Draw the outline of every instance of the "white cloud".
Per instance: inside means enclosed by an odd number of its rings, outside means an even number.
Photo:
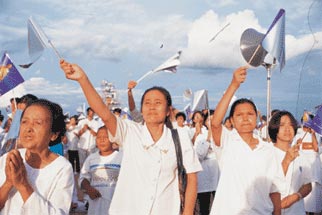
[[[322,49],[322,43],[317,40],[317,38],[322,38],[322,31],[314,34],[315,38],[311,34],[307,35],[304,35],[296,38],[296,37],[289,35],[286,36],[286,58],[289,59],[290,59],[306,52],[310,50],[312,47],[313,45],[313,50],[320,49]]]
[[[76,87],[68,82],[62,83],[64,84],[58,83],[52,83],[48,80],[45,79],[41,77],[33,77],[28,80],[25,81],[23,85],[28,93],[34,94],[41,97],[43,95],[49,96],[58,95],[62,95],[62,93],[66,93],[68,95],[73,95],[82,94],[81,90],[78,86]]]
[[[193,23],[192,27],[188,35],[189,39],[188,46],[184,51],[182,59],[184,66],[195,67],[205,67],[203,68],[212,67],[235,67],[242,64],[245,64],[240,52],[240,47],[239,43],[241,35],[246,28],[253,28],[259,31],[263,29],[258,25],[258,20],[255,16],[254,11],[246,10],[240,12],[231,14],[225,17],[220,17],[212,10],[206,13]],[[231,24],[226,28],[211,42],[208,41],[228,23]]]
[[[4,108],[10,105],[10,99],[16,97],[20,97],[26,94],[26,90],[23,84],[20,84],[15,88],[9,91],[5,94],[0,96],[0,108]]]

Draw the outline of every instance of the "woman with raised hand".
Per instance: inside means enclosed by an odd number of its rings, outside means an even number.
[[[145,123],[136,123],[132,121],[125,121],[115,117],[105,105],[101,98],[92,85],[84,71],[77,65],[61,60],[60,65],[68,79],[76,80],[80,85],[86,97],[89,104],[102,120],[109,131],[109,135],[112,141],[123,145],[123,155],[122,166],[110,208],[109,214],[114,215],[126,214],[155,215],[161,214],[178,215],[180,212],[180,204],[177,166],[176,153],[171,131],[166,125],[169,121],[170,108],[172,104],[171,97],[168,91],[161,87],[153,87],[145,91],[141,100],[141,112]],[[185,131],[178,130],[181,144],[183,159],[183,164],[187,173],[187,184],[183,214],[188,215],[192,215],[193,213],[197,190],[197,177],[196,173],[201,170],[201,167],[188,135]]]
[[[314,180],[312,177],[312,172],[310,164],[299,151],[300,143],[291,146],[298,127],[297,122],[293,115],[287,111],[279,111],[274,114],[270,120],[268,128],[269,136],[274,144],[275,154],[278,161],[283,168],[284,178],[284,185],[281,191],[281,199],[282,215],[306,215],[305,211],[303,198],[307,196],[311,192],[312,188],[311,184]]]
[[[255,105],[251,100],[243,98],[235,101],[232,105],[230,110],[229,117],[233,126],[233,130],[228,130],[222,123],[231,100],[234,94],[246,79],[247,71],[247,67],[240,67],[234,71],[233,77],[231,82],[217,106],[211,122],[212,133],[217,150],[221,150],[221,156],[219,162],[221,174],[216,192],[215,199],[212,206],[211,214],[219,215],[260,214],[280,214],[280,195],[277,186],[282,173],[281,168],[274,158],[274,153],[273,146],[264,142],[254,134],[254,129],[256,128],[257,110]]]
[[[66,130],[63,112],[60,106],[47,100],[39,99],[29,104],[23,112],[21,117],[19,137],[19,141],[23,148],[19,150],[15,149],[7,153],[0,158],[0,213],[4,215],[18,214],[29,214],[56,215],[69,214],[74,183],[73,172],[71,164],[65,158],[54,153],[49,150],[49,143],[59,143]]]

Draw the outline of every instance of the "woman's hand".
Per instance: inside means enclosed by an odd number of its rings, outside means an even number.
[[[234,71],[233,78],[231,82],[231,84],[235,85],[239,87],[241,83],[242,83],[246,80],[247,72],[247,68],[249,67],[244,66],[242,67],[240,67]]]
[[[13,150],[8,153],[6,168],[6,174],[10,183],[19,190],[21,187],[25,186],[29,186],[26,169],[19,151],[17,150]]]
[[[137,82],[132,80],[128,82],[128,89],[131,90],[135,88],[137,84]]]
[[[86,75],[82,68],[77,65],[78,64],[73,64],[69,63],[63,59],[61,59],[60,62],[60,66],[63,71],[64,71],[66,78],[73,80],[80,81],[78,80],[82,80],[81,79],[86,77]]]

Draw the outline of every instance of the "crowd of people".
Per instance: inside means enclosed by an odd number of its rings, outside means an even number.
[[[65,74],[66,78],[78,82],[87,100],[89,106],[84,117],[77,115],[65,117],[62,108],[56,103],[28,94],[20,98],[13,98],[10,117],[2,124],[4,117],[0,114],[0,214],[68,214],[77,207],[77,202],[82,201],[88,204],[88,214],[135,215],[181,214],[186,215],[255,215],[278,214],[291,215],[320,214],[322,210],[322,184],[320,152],[320,136],[312,129],[297,121],[290,112],[283,110],[273,110],[269,120],[258,111],[253,101],[245,98],[238,99],[230,107],[230,102],[236,92],[247,77],[247,67],[240,67],[234,71],[232,79],[220,101],[213,110],[197,110],[188,116],[174,108],[170,93],[165,88],[156,86],[146,90],[141,99],[139,110],[136,105],[132,94],[137,82],[131,80],[128,84],[128,101],[132,119],[123,119],[120,115],[121,109],[111,109],[96,91],[86,74],[80,66],[61,60],[60,65]],[[184,168],[186,173],[186,183],[183,203],[180,197],[181,184],[178,172],[178,153],[175,144],[179,144]],[[180,141],[175,140],[173,131],[177,132]]]

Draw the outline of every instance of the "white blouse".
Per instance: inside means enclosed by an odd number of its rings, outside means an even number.
[[[35,214],[50,215],[65,215],[69,214],[74,184],[74,180],[72,167],[68,160],[61,156],[60,156],[43,168],[39,169],[33,168],[26,163],[25,156],[26,149],[18,149],[24,161],[29,181],[34,190],[34,191],[24,204],[19,192],[16,189],[10,190],[9,197],[0,213],[2,215],[9,215],[13,214],[16,215],[25,214],[31,215]],[[0,158],[0,186],[2,186],[5,181],[5,168],[7,153]]]
[[[145,124],[144,125],[130,121],[125,121],[117,118],[117,129],[115,138],[109,133],[112,142],[122,143],[123,147],[123,155],[122,166],[109,212],[112,215],[120,215],[135,214],[146,215],[150,214],[157,215],[178,215],[180,206],[176,154],[174,144],[172,137],[171,130],[164,126],[163,133],[160,139],[156,142],[154,142]],[[178,132],[180,139],[183,156],[183,163],[187,173],[192,173],[200,171],[202,169],[187,132],[179,128]]]

